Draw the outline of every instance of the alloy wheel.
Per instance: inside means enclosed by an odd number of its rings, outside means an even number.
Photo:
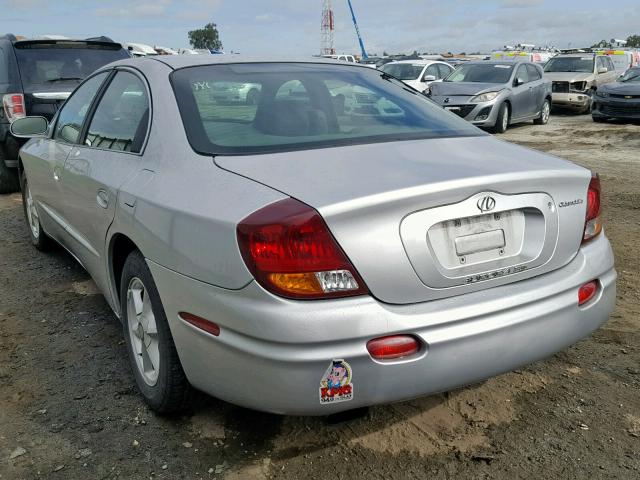
[[[155,386],[158,380],[160,365],[159,340],[155,316],[152,308],[151,301],[144,283],[138,278],[134,276],[129,283],[127,291],[127,318],[129,335],[138,370],[145,383],[150,386]]]
[[[33,236],[35,240],[38,240],[40,235],[40,226],[38,213],[27,182],[25,185],[26,210],[28,222]]]

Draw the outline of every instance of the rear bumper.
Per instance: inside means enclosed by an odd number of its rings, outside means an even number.
[[[572,262],[559,270],[527,280],[462,296],[409,305],[387,305],[369,297],[326,301],[298,302],[273,297],[253,282],[241,290],[223,290],[183,276],[151,262],[150,267],[162,298],[177,349],[187,376],[195,387],[224,400],[250,408],[284,414],[325,415],[348,409],[409,399],[473,383],[549,356],[591,333],[606,321],[614,307],[616,274],[609,241],[603,235],[581,249]],[[372,359],[365,346],[369,339],[394,333],[412,333],[424,343],[418,355],[396,362],[382,363]],[[332,359],[345,359],[352,368],[353,399],[338,403],[320,404],[320,382]],[[214,337],[195,328],[178,318],[179,311],[187,311],[214,321],[221,326],[220,337]],[[577,290],[581,284],[597,278],[601,287],[596,297],[584,307],[577,306]]]

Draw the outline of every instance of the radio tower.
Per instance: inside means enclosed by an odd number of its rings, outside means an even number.
[[[323,0],[323,5],[321,25],[321,55],[335,55],[334,40],[334,31],[335,27],[334,20],[334,15],[331,0]]]

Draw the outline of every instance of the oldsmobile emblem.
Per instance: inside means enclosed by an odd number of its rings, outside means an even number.
[[[448,103],[450,102],[450,98],[448,97],[444,99],[444,103]]]
[[[477,205],[478,209],[482,212],[488,212],[494,209],[496,204],[496,202],[494,198],[490,196],[484,196],[478,200]]]

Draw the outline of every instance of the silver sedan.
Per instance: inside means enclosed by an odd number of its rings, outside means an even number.
[[[33,245],[42,251],[59,242],[88,270],[122,324],[135,380],[144,399],[159,413],[183,408],[193,387],[235,404],[276,413],[324,415],[352,408],[407,399],[468,384],[549,356],[591,333],[605,322],[614,307],[616,274],[610,245],[601,228],[599,179],[590,171],[554,157],[498,141],[379,70],[320,59],[286,62],[228,56],[176,56],[125,60],[100,69],[79,86],[52,122],[32,117],[13,122],[13,134],[32,138],[20,151],[20,170],[26,217]],[[217,85],[259,85],[257,102],[216,102]]]

